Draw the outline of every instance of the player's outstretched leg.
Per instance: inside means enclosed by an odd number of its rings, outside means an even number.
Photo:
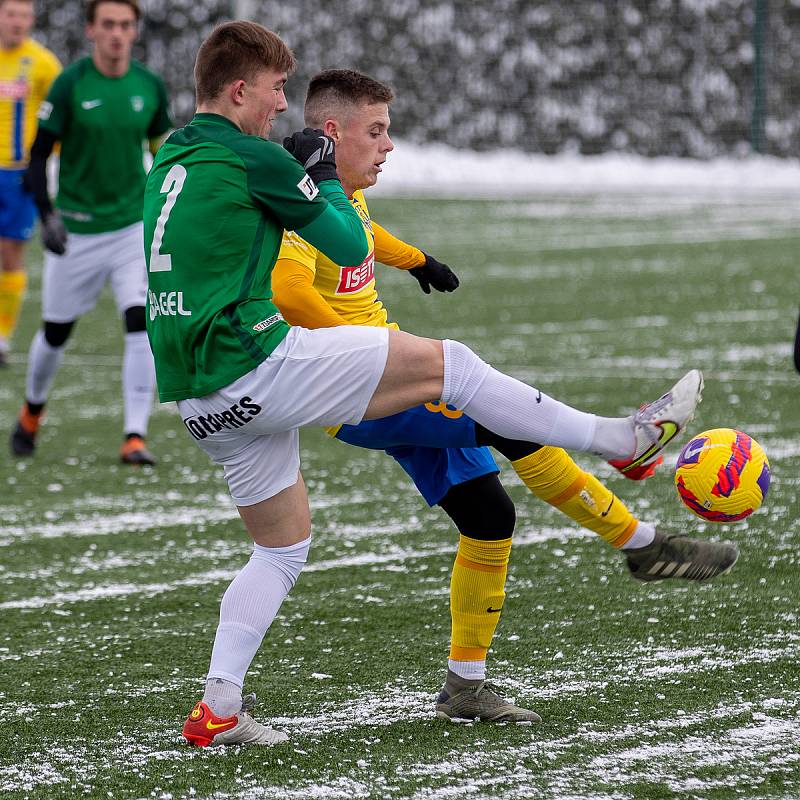
[[[258,722],[250,715],[256,703],[256,694],[249,694],[243,698],[242,706],[240,711],[228,717],[217,717],[204,702],[198,702],[186,720],[182,732],[183,737],[190,743],[199,746],[244,744],[271,745],[288,741],[288,735],[282,731],[275,730]]]
[[[738,549],[735,544],[728,542],[713,542],[694,539],[676,534],[657,532],[653,542],[647,546],[626,551],[627,563],[633,577],[644,582],[659,581],[672,578],[680,578],[691,581],[704,582],[728,573],[738,559]]]
[[[629,418],[601,417],[575,409],[546,395],[540,391],[494,369],[483,361],[464,344],[446,339],[442,343],[444,367],[441,401],[462,410],[478,423],[499,436],[593,453],[610,461],[627,476],[637,479],[647,476],[658,461],[661,451],[690,421],[700,400],[703,385],[702,374],[693,369],[656,401],[647,404]],[[400,342],[400,349],[409,346],[403,362],[403,353],[395,360],[406,366],[406,373],[396,370],[392,377],[395,384],[399,384],[398,375],[408,374],[408,353],[418,349],[416,343]],[[419,388],[418,383],[411,383],[414,390]]]
[[[708,579],[729,571],[736,559],[736,548],[734,544],[709,542],[679,536],[678,554],[670,557],[653,577],[641,578],[642,568],[646,572],[660,560],[667,537],[657,532],[652,524],[639,520],[630,512],[622,501],[594,476],[582,470],[565,451],[558,448],[544,447],[528,455],[513,461],[512,465],[530,491],[583,526],[595,532],[613,547],[621,549],[636,577],[645,580],[661,580],[674,578],[697,579],[691,576],[704,574],[699,565],[718,565],[709,571]],[[695,562],[696,569],[687,563],[682,569],[678,565],[666,569],[667,563],[673,563],[678,556]]]

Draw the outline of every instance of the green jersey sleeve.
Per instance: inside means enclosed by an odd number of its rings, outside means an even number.
[[[46,99],[42,104],[38,115],[39,127],[53,134],[60,139],[69,126],[71,114],[71,98],[76,79],[75,67],[60,73],[51,86]]]
[[[319,184],[320,193],[328,200],[329,204],[322,214],[311,223],[298,230],[298,234],[305,240],[310,243],[337,265],[346,266],[361,264],[369,253],[369,245],[362,222],[337,180],[326,180]]]
[[[336,263],[342,265],[360,264],[367,255],[368,245],[360,218],[348,200],[337,180],[324,181],[318,188],[298,161],[282,147],[272,142],[250,137],[249,148],[242,154],[247,164],[249,190],[255,202],[272,213],[287,230],[304,230],[302,235]]]
[[[246,166],[249,192],[255,204],[278,219],[285,229],[294,230],[309,224],[323,212],[327,204],[319,195],[319,190],[296,159],[276,143],[251,136],[242,138],[237,149]]]

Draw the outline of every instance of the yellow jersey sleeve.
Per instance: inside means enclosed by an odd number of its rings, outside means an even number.
[[[425,257],[421,250],[398,239],[372,219],[372,225],[374,236],[375,259],[381,263],[401,269],[411,269],[425,264]]]
[[[61,64],[53,53],[35,41],[28,39],[15,49],[8,51],[0,50],[0,169],[21,169],[27,165],[29,153],[37,128],[37,115],[41,104],[45,99],[52,83],[61,70]]]
[[[279,257],[272,274],[273,301],[288,323],[310,329],[347,325],[349,321],[336,313],[313,286],[313,273],[298,261]]]

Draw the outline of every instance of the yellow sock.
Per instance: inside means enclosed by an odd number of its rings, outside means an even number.
[[[512,538],[491,541],[479,540],[461,534],[451,579],[450,601],[452,626],[450,659],[458,661],[484,661],[498,623],[505,596],[504,588],[512,543]]]
[[[9,340],[16,326],[27,284],[27,277],[25,271],[14,271],[12,272],[0,272],[0,338]]]
[[[638,525],[638,521],[615,495],[592,475],[583,471],[563,449],[548,446],[511,463],[517,473],[531,492],[580,524],[598,534],[613,547],[619,548],[629,540]]]

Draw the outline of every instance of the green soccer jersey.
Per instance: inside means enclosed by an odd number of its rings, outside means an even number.
[[[284,338],[289,328],[273,303],[270,279],[285,229],[298,230],[337,263],[359,264],[367,255],[367,241],[360,221],[337,180],[325,180],[317,187],[294,157],[275,143],[242,133],[234,123],[221,115],[198,113],[189,125],[174,132],[159,150],[147,180],[144,198],[145,253],[149,280],[147,326],[156,366],[159,395],[162,402],[204,396],[233,382],[260,364]]]
[[[138,62],[132,62],[126,74],[117,78],[108,77],[99,72],[89,56],[67,67],[54,82],[39,113],[40,127],[57,136],[61,143],[57,205],[69,231],[76,233],[100,233],[121,229],[141,219],[142,196],[146,177],[143,161],[143,142],[161,136],[171,128],[165,88],[160,78]]]

